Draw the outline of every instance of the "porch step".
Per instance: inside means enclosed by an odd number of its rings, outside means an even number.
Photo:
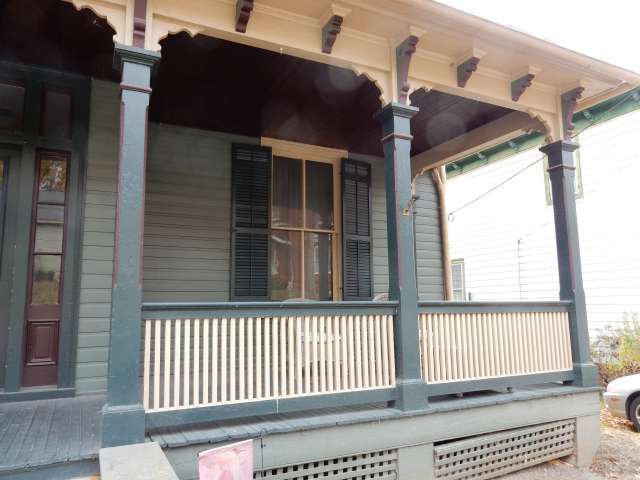
[[[101,480],[178,480],[178,478],[158,444],[154,442],[147,442],[138,444],[106,448],[99,451]]]

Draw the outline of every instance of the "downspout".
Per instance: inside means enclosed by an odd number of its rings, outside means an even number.
[[[444,291],[444,300],[448,301],[453,300],[453,295],[452,276],[450,263],[449,244],[448,217],[446,203],[446,174],[445,165],[431,170],[432,177],[436,188],[439,199],[439,209],[442,255],[442,264]]]

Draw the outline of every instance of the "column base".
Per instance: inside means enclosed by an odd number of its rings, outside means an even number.
[[[401,380],[397,381],[397,397],[393,404],[393,408],[403,411],[414,411],[423,410],[428,407],[428,401],[427,384],[421,379],[415,380]]]
[[[144,442],[145,436],[145,411],[141,404],[126,405],[118,406],[111,406],[107,404],[102,408],[102,447],[110,447],[140,443]]]
[[[580,387],[594,387],[599,385],[599,373],[597,367],[592,363],[583,363],[585,364],[573,363],[574,380],[564,383]]]

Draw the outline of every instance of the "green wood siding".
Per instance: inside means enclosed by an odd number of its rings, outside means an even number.
[[[443,300],[444,294],[442,263],[442,253],[438,195],[430,171],[417,177],[415,181],[415,193],[420,196],[415,205],[416,212],[415,221],[415,233],[418,293],[419,299],[424,301],[435,300]]]
[[[87,172],[83,236],[81,249],[81,272],[76,373],[76,388],[79,394],[106,390],[106,384],[111,306],[111,291],[113,264],[116,179],[116,166],[119,132],[119,117],[118,84],[94,80],[92,86],[87,164]]]

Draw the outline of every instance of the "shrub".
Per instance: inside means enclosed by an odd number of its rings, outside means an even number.
[[[640,312],[626,312],[623,316],[623,323],[621,327],[612,328],[608,326],[592,344],[592,350],[593,358],[599,370],[601,383],[604,387],[611,381],[622,376],[640,373]]]

